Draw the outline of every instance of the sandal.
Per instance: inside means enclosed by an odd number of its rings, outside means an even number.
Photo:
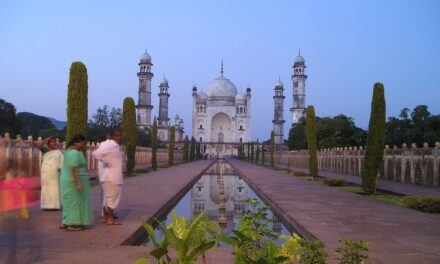
[[[84,229],[80,227],[78,227],[68,226],[66,229],[66,231],[70,232],[75,231],[81,231]]]
[[[67,225],[61,224],[59,227],[59,229],[66,229],[69,227]]]
[[[123,224],[114,220],[109,219],[104,223],[107,225],[121,225]]]

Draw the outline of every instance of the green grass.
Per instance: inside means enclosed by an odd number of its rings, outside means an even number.
[[[358,186],[337,186],[336,188],[340,190],[341,190],[354,193],[360,194],[364,194],[362,187]]]
[[[374,194],[376,195],[368,196],[368,197],[375,200],[384,202],[389,203],[395,205],[406,207],[406,206],[404,203],[404,197],[394,196],[396,195],[378,194]]]

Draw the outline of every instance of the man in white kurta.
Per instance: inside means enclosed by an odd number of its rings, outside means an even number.
[[[109,134],[110,139],[108,139],[100,144],[100,146],[92,154],[94,158],[102,162],[103,166],[100,170],[99,176],[103,191],[103,205],[105,208],[104,220],[107,225],[115,225],[119,224],[113,217],[114,210],[119,206],[121,195],[123,180],[123,156],[120,148],[120,144],[122,140],[122,133],[118,130],[112,130]]]

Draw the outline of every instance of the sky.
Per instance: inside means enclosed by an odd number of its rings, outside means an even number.
[[[292,66],[299,49],[306,62],[306,105],[314,105],[317,116],[334,116],[341,113],[354,118],[356,125],[366,129],[368,125],[373,84],[378,81],[384,83],[388,116],[397,116],[404,107],[412,108],[421,104],[427,105],[432,114],[440,114],[440,1],[433,0],[415,1],[399,0],[377,1],[196,1],[4,1],[0,2],[0,98],[14,104],[19,112],[25,111],[66,121],[66,104],[69,69],[72,62],[81,61],[87,66],[89,82],[89,119],[99,106],[121,107],[124,97],[133,97],[137,102],[138,80],[136,75],[140,58],[146,47],[152,58],[154,76],[152,82],[153,116],[158,114],[158,86],[165,73],[170,85],[169,111],[172,124],[177,113],[184,119],[186,133],[191,135],[192,83],[204,89],[220,74],[220,62],[224,60],[224,75],[232,81],[239,90],[245,90],[248,84],[252,87],[252,139],[268,139],[272,130],[274,86],[279,77],[284,84],[286,100],[284,112],[286,139],[293,115],[288,111],[292,104]]]

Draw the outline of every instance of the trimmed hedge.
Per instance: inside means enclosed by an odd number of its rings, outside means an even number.
[[[71,64],[70,70],[68,87],[67,106],[67,121],[66,138],[66,142],[70,142],[75,135],[80,134],[86,136],[87,132],[88,110],[88,81],[87,68],[83,63],[78,61]]]
[[[129,174],[132,173],[135,167],[135,156],[137,141],[137,128],[136,124],[135,103],[132,97],[126,97],[123,102],[122,125],[123,141],[127,158],[127,162],[126,169]]]
[[[407,207],[410,208],[420,211],[428,213],[440,214],[440,198],[435,197],[423,196],[409,196],[404,198],[404,202]]]
[[[332,186],[345,186],[347,184],[346,180],[342,179],[332,178],[327,178],[323,180],[323,182],[325,185]]]

